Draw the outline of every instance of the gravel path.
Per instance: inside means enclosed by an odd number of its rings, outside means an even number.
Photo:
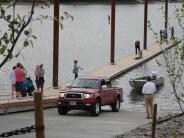
[[[156,133],[155,136],[157,138],[184,138],[184,113],[180,114],[168,114],[167,116],[160,118],[157,119]],[[116,136],[113,138],[150,138],[151,136],[151,129],[152,123],[149,123],[138,127],[135,129],[125,133],[121,135]]]

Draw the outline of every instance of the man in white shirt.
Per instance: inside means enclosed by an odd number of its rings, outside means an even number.
[[[144,97],[146,108],[147,117],[148,119],[152,118],[153,112],[153,98],[155,91],[156,93],[156,88],[155,83],[151,82],[151,78],[149,75],[147,78],[147,82],[145,83],[143,87],[142,92],[144,95]]]

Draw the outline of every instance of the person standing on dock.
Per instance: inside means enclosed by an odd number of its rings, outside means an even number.
[[[35,81],[37,89],[38,92],[40,87],[39,79],[40,65],[37,65],[34,72],[35,76]]]
[[[111,19],[109,13],[108,16],[108,24],[111,24]]]
[[[15,85],[16,97],[20,97],[21,95],[22,90],[23,86],[23,84],[25,81],[25,77],[27,73],[27,72],[23,67],[21,63],[17,63],[17,68],[13,71],[15,72],[16,84]]]
[[[163,40],[163,30],[161,28],[160,33],[160,44],[162,44]]]
[[[39,82],[41,90],[43,93],[44,82],[45,82],[44,78],[45,74],[45,69],[43,68],[43,64],[40,65],[39,76]]]
[[[140,51],[140,41],[138,39],[135,43],[135,55],[137,55]]]
[[[74,79],[78,78],[78,75],[79,69],[84,69],[77,65],[78,61],[76,60],[74,60],[73,71],[74,75]]]
[[[13,65],[13,69],[10,73],[9,78],[11,85],[12,98],[14,98],[15,89],[16,79],[14,70],[18,67],[14,66]]]
[[[151,82],[151,78],[149,75],[147,78],[147,82],[145,83],[143,87],[142,92],[144,95],[144,99],[146,107],[146,109],[147,119],[151,119],[153,114],[153,100],[154,94],[156,91],[156,87],[154,82]]]
[[[37,65],[34,72],[36,79],[35,79],[37,90],[38,92],[40,89],[40,87],[42,92],[43,90],[44,83],[45,79],[44,81],[45,69],[43,68],[43,64],[39,64],[41,65]]]
[[[167,28],[165,28],[163,32],[163,37],[165,42],[168,44],[168,37]]]
[[[171,27],[171,39],[175,38],[174,37],[174,27]]]

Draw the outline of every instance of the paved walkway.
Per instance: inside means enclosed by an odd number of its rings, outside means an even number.
[[[103,109],[99,117],[91,117],[88,111],[70,111],[66,116],[62,116],[58,115],[57,109],[53,108],[54,109],[44,110],[45,133],[45,137],[48,138],[111,138],[116,135],[120,135],[141,125],[144,124],[148,123],[152,121],[151,119],[145,119],[145,112],[139,112],[127,111],[122,109],[118,112],[111,112],[109,107],[103,107]],[[32,125],[34,121],[34,113],[32,112],[24,112],[26,113],[15,114],[11,114],[4,116],[0,116],[1,123],[4,126],[0,128],[0,133],[5,132],[12,130],[18,129],[23,127]],[[28,133],[30,134],[26,134],[17,136],[18,138],[35,138],[35,133]],[[161,117],[167,114],[164,113],[160,113],[159,111],[158,116]],[[124,138],[128,138],[130,137],[126,137]]]
[[[107,77],[111,79],[113,79],[122,74],[145,62],[162,53],[162,50],[160,49],[167,49],[172,47],[174,46],[171,41],[168,45],[164,44],[160,46],[159,44],[151,46],[153,47],[148,47],[148,49],[147,50],[143,50],[143,58],[137,60],[133,59],[135,58],[135,55],[131,55],[122,59],[118,61],[113,65],[109,64],[95,70],[91,72],[82,75],[85,76],[94,76]],[[0,100],[0,114],[4,112],[4,110],[6,111],[8,110],[3,108],[8,108],[11,104],[11,107],[16,106],[16,107],[22,105],[20,106],[28,105],[33,106],[33,102],[32,104],[29,102],[32,102],[33,98],[31,97],[22,98],[18,99],[13,99],[10,97],[1,97]],[[61,88],[56,89],[50,88],[44,90],[44,95],[43,99],[48,102],[45,102],[46,104],[54,102],[51,106],[56,105],[56,100],[61,90]],[[25,102],[27,101],[28,103]],[[21,103],[23,104],[20,104]]]

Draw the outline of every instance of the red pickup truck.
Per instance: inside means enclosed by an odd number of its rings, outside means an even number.
[[[58,113],[61,115],[66,115],[68,111],[73,110],[89,110],[93,116],[99,116],[101,110],[101,106],[108,105],[112,106],[111,107],[113,112],[118,112],[120,108],[120,104],[123,100],[123,92],[122,88],[113,87],[111,81],[107,79],[99,77],[82,77],[75,79],[72,83],[68,88],[61,91],[59,97],[57,101],[58,107]]]

